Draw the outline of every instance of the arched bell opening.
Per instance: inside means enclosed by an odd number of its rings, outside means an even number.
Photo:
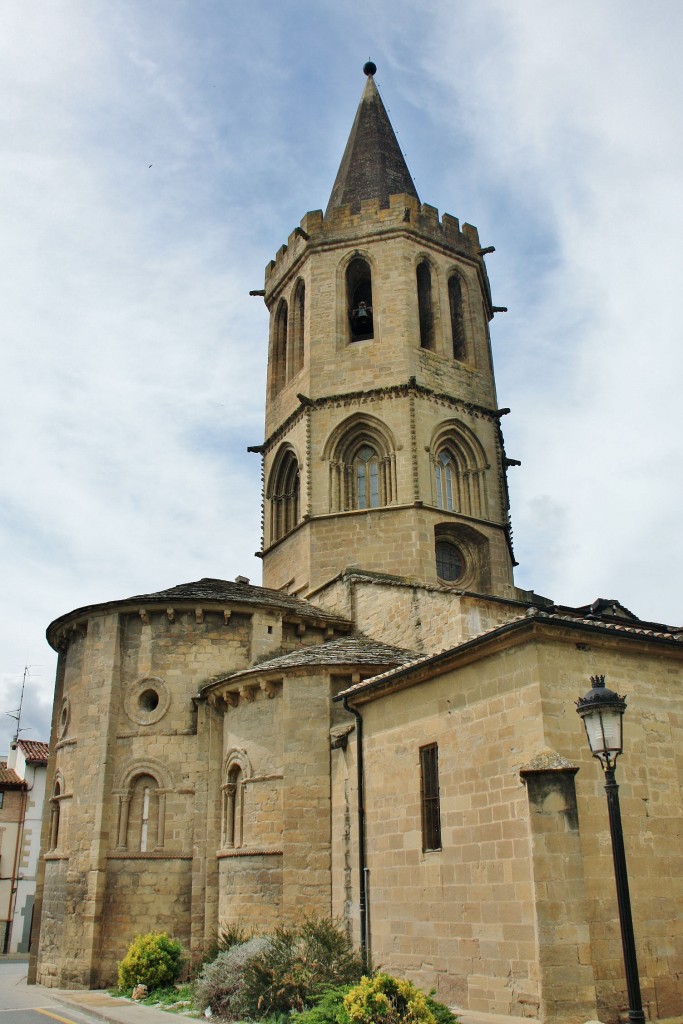
[[[418,264],[416,270],[420,341],[421,347],[433,351],[435,347],[435,336],[434,313],[432,295],[432,282],[430,265],[425,259]]]
[[[366,340],[374,336],[372,285],[371,270],[368,262],[361,257],[356,257],[350,263],[347,269],[346,278],[347,302],[351,341]]]

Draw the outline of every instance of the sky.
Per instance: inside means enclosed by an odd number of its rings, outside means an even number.
[[[678,408],[682,392],[683,160],[683,7],[678,0],[571,0],[345,0],[254,0],[246,6],[230,0],[4,0],[0,40],[0,414],[3,438],[0,480],[0,753],[8,749],[26,667],[22,737],[47,740],[56,658],[43,637],[49,621],[75,608],[207,577],[260,579],[260,466],[245,447],[262,442],[268,324],[264,304],[247,293],[263,286],[263,268],[307,211],[325,207],[364,83],[362,66],[368,57],[422,200],[477,226],[483,244],[497,247],[487,260],[495,304],[509,308],[491,324],[499,406],[513,410],[503,421],[508,455],[523,462],[509,474],[518,585],[570,605],[613,597],[644,619],[681,624],[683,466]]]

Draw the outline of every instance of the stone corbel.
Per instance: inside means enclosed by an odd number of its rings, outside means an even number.
[[[144,625],[148,625],[150,621],[148,611],[144,608],[139,608],[139,615]]]
[[[173,623],[175,620],[175,612],[173,608],[169,607],[166,611],[167,618],[170,623]]]
[[[70,639],[78,637],[83,638],[87,635],[87,621],[84,621],[70,626],[69,629]]]
[[[273,699],[277,694],[279,686],[278,682],[271,680],[263,680],[260,684],[260,688],[269,699]]]
[[[228,609],[224,609],[223,614],[224,621],[224,625],[228,625],[230,621],[232,613],[232,611]]]
[[[239,690],[239,695],[248,702],[254,702],[258,688],[259,687],[253,686],[244,686]]]
[[[330,745],[332,750],[337,749],[346,750],[348,743],[348,738],[350,733],[355,730],[355,723],[334,727],[330,731]]]
[[[204,613],[202,607],[195,607],[195,620],[197,624],[203,623],[203,619]]]

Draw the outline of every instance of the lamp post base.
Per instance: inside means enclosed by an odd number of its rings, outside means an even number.
[[[643,1012],[632,918],[619,798],[614,766],[605,766],[605,789],[607,797],[611,838],[624,960],[629,1006],[628,1016],[629,1024],[646,1024],[646,1018]]]

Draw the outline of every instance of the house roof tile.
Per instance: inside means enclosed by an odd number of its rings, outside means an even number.
[[[27,762],[47,762],[49,751],[49,744],[41,741],[25,740],[19,739],[18,745],[22,751]]]
[[[0,786],[17,788],[26,786],[26,784],[15,771],[4,766],[0,766]]]

